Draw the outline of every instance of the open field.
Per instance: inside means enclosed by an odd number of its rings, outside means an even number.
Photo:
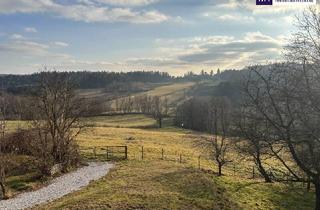
[[[101,116],[85,118],[83,119],[83,123],[88,127],[116,127],[135,128],[147,128],[154,127],[157,125],[155,120],[151,118],[146,117],[145,115],[139,114],[133,114],[129,115],[125,115],[105,116]]]
[[[137,94],[139,92],[144,92],[150,90],[155,89],[158,87],[165,86],[169,84],[167,83],[139,83],[140,87],[135,87],[121,93],[117,92],[116,95],[112,90],[111,92],[106,89],[106,88],[86,89],[78,89],[77,92],[80,96],[87,98],[104,98],[106,99],[111,98],[120,94],[127,95],[133,94]]]
[[[179,83],[156,83],[144,84],[145,87],[139,91],[133,91],[136,89],[126,92],[122,93],[112,92],[106,92],[105,89],[100,88],[94,89],[80,89],[76,92],[82,97],[89,99],[98,99],[107,103],[109,100],[111,103],[111,107],[115,110],[115,98],[124,98],[128,96],[138,96],[145,95],[154,96],[167,97],[169,104],[174,104],[178,102],[185,98],[186,94],[195,84],[194,82],[183,82]]]
[[[16,120],[14,121],[7,121],[5,127],[6,128],[5,132],[7,133],[11,133],[15,131],[20,128],[20,129],[24,129],[28,128],[29,125],[28,122],[24,121]]]
[[[145,94],[153,96],[167,96],[169,95],[173,97],[179,95],[183,94],[184,91],[186,91],[194,85],[196,83],[190,82],[185,82],[183,83],[179,83],[171,84],[163,86],[158,87],[152,90],[146,92]]]
[[[183,83],[164,84],[166,85],[159,86],[152,89],[151,90],[140,93],[133,94],[130,96],[139,96],[144,95],[153,96],[166,97],[168,100],[169,105],[174,106],[176,106],[178,102],[181,102],[186,97],[186,93],[196,84],[193,82],[181,82]],[[115,108],[115,100],[113,100],[112,103],[112,107]]]
[[[218,177],[211,171],[216,169],[214,163],[204,159],[200,160],[202,170],[198,170],[197,159],[199,155],[205,156],[203,150],[195,148],[195,142],[206,135],[185,130],[169,127],[161,129],[141,129],[109,127],[91,127],[85,129],[78,139],[81,148],[89,148],[84,155],[90,159],[90,148],[111,145],[128,145],[129,161],[116,162],[116,167],[103,179],[80,191],[53,202],[38,209],[59,209],[63,208],[70,209],[144,209],[313,209],[314,194],[305,191],[301,185],[287,185],[279,183],[265,184],[259,179],[252,179],[234,174],[228,167],[225,171],[226,176]],[[141,156],[141,146],[144,146],[144,160]],[[162,147],[164,151],[164,160],[162,160],[161,151]],[[251,164],[238,162],[237,166]],[[179,160],[179,154],[183,154],[181,164]]]

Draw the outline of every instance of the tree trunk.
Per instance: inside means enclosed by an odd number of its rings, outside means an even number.
[[[309,192],[311,188],[311,183],[310,176],[308,176],[307,185],[307,191]]]
[[[162,118],[159,118],[158,120],[159,124],[159,128],[162,128]]]
[[[258,168],[259,171],[264,178],[266,183],[271,183],[272,181],[270,177],[263,166],[261,162],[260,158],[257,158],[256,160],[256,164]]]
[[[220,163],[218,163],[218,176],[222,176],[222,164]]]
[[[320,181],[319,179],[314,181],[315,189],[316,197],[316,201],[315,210],[320,210]]]
[[[3,198],[6,199],[6,191],[5,186],[3,182],[0,182],[0,185]]]

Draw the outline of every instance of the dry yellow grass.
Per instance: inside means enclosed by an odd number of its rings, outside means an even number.
[[[190,82],[182,82],[184,83],[165,84],[167,85],[160,86],[153,89],[152,90],[141,93],[138,93],[131,96],[138,96],[145,95],[154,96],[165,97],[168,99],[168,103],[171,104],[176,104],[180,101],[185,97],[185,93],[196,83]],[[115,108],[115,101],[112,101],[112,107]]]
[[[157,123],[156,124],[156,120],[149,118],[142,114],[131,114],[130,116],[126,115],[119,115],[107,117],[103,116],[99,116],[95,117],[85,118],[82,120],[84,124],[88,127],[115,127],[136,128],[146,128],[155,127]]]
[[[261,179],[253,179],[237,174],[233,175],[233,167],[227,167],[224,171],[226,176],[218,177],[211,172],[216,170],[215,163],[209,160],[207,152],[197,146],[199,141],[209,135],[172,127],[166,127],[162,129],[137,129],[133,119],[143,116],[129,116],[118,117],[102,117],[91,119],[95,124],[84,129],[78,137],[78,142],[83,151],[85,157],[92,157],[92,148],[116,145],[128,145],[129,160],[116,163],[116,167],[104,178],[79,191],[51,203],[37,208],[42,209],[291,209],[313,209],[314,196],[312,192],[308,193],[298,185],[289,186],[282,184],[264,184]],[[252,163],[239,159],[236,154],[232,152],[231,156],[236,162],[237,167],[244,167]],[[201,155],[201,168],[206,170],[198,170],[198,155]],[[151,119],[144,119],[145,125],[153,123]],[[141,149],[144,145],[144,159],[141,161]],[[164,149],[165,160],[161,160],[161,149]],[[110,122],[116,122],[117,127],[108,127]],[[182,154],[182,163],[179,163],[180,154]]]

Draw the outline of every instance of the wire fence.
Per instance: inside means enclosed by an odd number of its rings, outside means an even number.
[[[158,147],[132,146],[107,146],[103,147],[90,147],[80,148],[81,155],[90,160],[114,161],[127,160],[136,160],[140,161],[147,160],[156,160],[169,161],[188,166],[211,173],[215,173],[218,169],[216,162],[206,154],[191,153],[186,151],[179,151],[166,148]],[[243,163],[239,163],[239,161],[233,161],[224,165],[222,169],[223,175],[232,176],[249,179],[263,179],[263,177],[256,166],[247,161]],[[269,166],[266,171],[273,181],[284,182],[293,185],[298,185],[309,190],[313,187],[309,178],[301,175],[302,179],[298,180],[294,179],[291,174],[287,171]]]

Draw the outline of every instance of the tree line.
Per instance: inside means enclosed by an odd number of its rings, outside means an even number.
[[[139,113],[151,116],[157,121],[159,128],[163,127],[162,126],[163,118],[168,117],[169,113],[169,103],[167,97],[154,96],[150,96],[145,94],[146,95],[132,96],[131,96],[120,98],[115,99],[114,104],[115,102],[115,109],[116,113]]]
[[[79,72],[55,72],[61,74],[73,81],[77,88],[85,89],[96,88],[105,88],[109,85],[113,83],[144,82],[142,83],[148,82],[152,83],[167,82],[172,80],[172,77],[168,73],[164,72],[160,72],[154,71],[155,72],[146,71],[124,72],[108,72],[104,71],[98,72],[81,71]],[[0,75],[0,87],[8,92],[16,94],[26,94],[31,92],[35,90],[37,85],[41,79],[41,73],[33,73],[35,74],[23,75]]]
[[[234,81],[247,70],[228,70],[220,71],[219,69],[215,73],[212,69],[209,74],[203,70],[198,74],[191,72],[189,72],[182,76],[173,77],[166,72],[152,71],[115,72],[108,72],[104,71],[96,72],[85,71],[71,72],[65,72],[61,71],[57,72],[70,78],[74,83],[78,89],[86,89],[103,88],[107,91],[114,91],[119,92],[127,91],[133,87],[134,89],[141,88],[142,84],[147,83],[181,82],[188,81],[202,81],[206,80],[227,81]],[[16,95],[32,95],[33,92],[37,91],[37,83],[38,85],[41,78],[41,73],[32,73],[34,74],[16,75],[11,74],[7,75],[0,75],[0,90]],[[45,68],[44,71],[48,71]]]

